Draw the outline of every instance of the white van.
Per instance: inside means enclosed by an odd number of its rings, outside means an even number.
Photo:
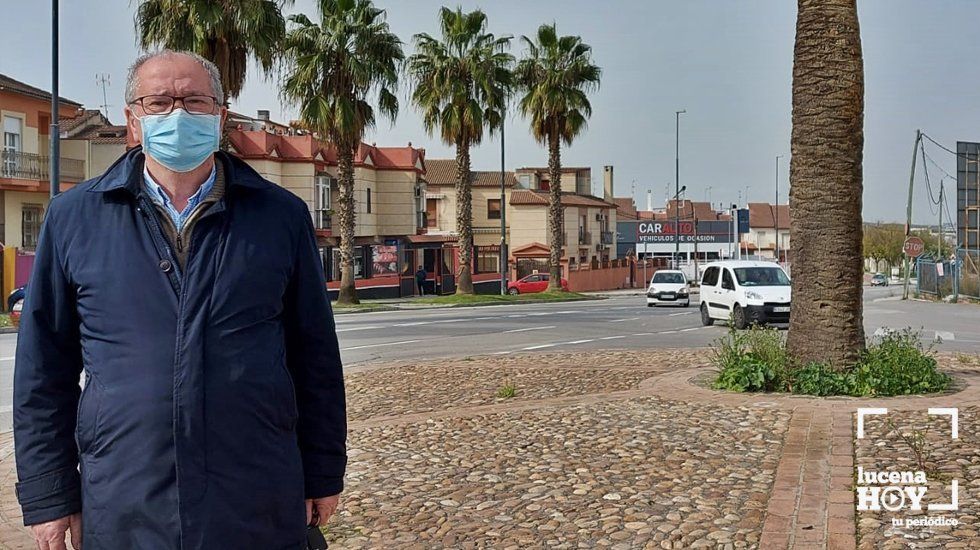
[[[758,261],[722,261],[709,264],[705,267],[701,282],[699,303],[702,323],[706,326],[713,324],[715,320],[732,320],[736,328],[743,329],[751,324],[788,323],[790,316],[791,288],[790,278],[777,263]]]

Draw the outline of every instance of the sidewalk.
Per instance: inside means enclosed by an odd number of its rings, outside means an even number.
[[[942,354],[939,361],[957,379],[958,392],[942,396],[865,399],[722,393],[705,388],[711,374],[704,351],[652,349],[466,358],[428,362],[356,366],[347,373],[350,463],[342,508],[329,527],[330,548],[522,548],[547,545],[562,548],[661,548],[860,549],[906,547],[911,540],[923,548],[980,548],[976,484],[980,474],[977,419],[980,415],[980,365],[971,358]],[[894,528],[890,520],[896,513],[855,512],[854,476],[857,466],[886,472],[908,462],[912,454],[900,434],[927,428],[926,467],[961,481],[959,510],[945,514],[961,521],[958,527],[924,529]],[[11,491],[14,478],[10,436],[0,436],[0,548],[31,548]],[[896,432],[890,432],[884,419],[869,420],[864,428],[875,438],[855,440],[854,413],[858,406],[887,407]],[[960,440],[948,441],[948,420],[924,418],[927,407],[960,407]],[[514,388],[514,398],[497,397],[503,386]]]

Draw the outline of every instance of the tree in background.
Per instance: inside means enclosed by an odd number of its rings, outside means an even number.
[[[339,209],[341,283],[337,303],[346,304],[357,303],[353,269],[354,236],[356,220],[354,193],[354,158],[366,131],[376,124],[375,110],[369,99],[376,96],[378,111],[393,122],[398,113],[398,101],[394,93],[398,83],[398,68],[404,57],[401,40],[389,29],[384,10],[375,7],[370,0],[318,0],[319,22],[315,23],[303,14],[289,17],[292,25],[284,43],[284,78],[282,92],[285,98],[299,105],[302,124],[320,136],[326,136],[337,148],[339,179]]]
[[[864,227],[862,250],[864,257],[875,262],[884,262],[890,267],[896,265],[903,259],[903,246],[905,238],[903,225],[895,224],[869,224]]]
[[[443,142],[456,148],[456,229],[458,234],[459,262],[456,285],[456,294],[470,294],[474,292],[472,277],[473,234],[472,229],[472,194],[470,170],[470,147],[481,143],[485,132],[493,133],[502,126],[504,110],[513,84],[512,66],[515,58],[508,53],[511,37],[497,37],[486,31],[487,17],[480,9],[465,14],[460,7],[454,10],[443,7],[439,13],[441,40],[424,33],[414,35],[416,53],[409,58],[407,68],[414,84],[412,100],[422,113],[424,126],[431,136],[437,129]]]
[[[136,10],[135,23],[139,46],[145,50],[155,47],[192,51],[215,63],[219,70],[226,99],[238,98],[246,81],[248,60],[254,59],[268,76],[274,67],[278,51],[286,32],[282,8],[292,4],[294,0],[140,0]]]
[[[793,67],[790,207],[791,211],[791,240],[794,252],[792,288],[793,308],[787,340],[787,351],[798,364],[824,363],[840,369],[855,364],[865,346],[862,294],[863,269],[862,248],[862,183],[864,88],[863,58],[856,0],[799,0]]]
[[[588,93],[598,89],[602,70],[592,62],[591,47],[578,36],[558,36],[555,24],[539,26],[535,41],[523,35],[522,40],[527,48],[527,56],[518,63],[515,73],[517,84],[523,94],[519,106],[522,115],[531,118],[531,132],[535,139],[548,147],[549,189],[548,223],[550,238],[549,266],[550,270],[549,290],[560,290],[562,249],[564,233],[563,212],[561,201],[561,144],[571,145],[572,141],[584,131],[592,111]]]

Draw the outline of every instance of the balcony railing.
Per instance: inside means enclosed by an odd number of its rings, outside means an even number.
[[[313,213],[314,229],[327,230],[332,230],[332,219],[330,210],[315,210]]]
[[[583,245],[587,245],[592,243],[592,237],[591,232],[582,230],[578,231],[578,244]]]
[[[615,244],[615,237],[614,232],[610,231],[602,231],[600,234],[600,243],[606,245]]]
[[[0,177],[6,178],[45,181],[49,180],[50,174],[50,158],[44,155],[6,150],[0,152]],[[85,179],[85,161],[76,159],[62,158],[60,164],[60,179],[64,181],[72,181],[76,182]]]

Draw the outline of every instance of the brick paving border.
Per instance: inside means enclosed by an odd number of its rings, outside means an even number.
[[[852,489],[854,466],[853,441],[853,417],[857,407],[885,407],[897,410],[920,410],[928,407],[949,406],[950,398],[955,398],[959,406],[980,405],[980,373],[973,371],[957,371],[959,388],[957,392],[934,396],[907,396],[887,398],[814,398],[781,394],[744,394],[711,390],[699,383],[714,368],[702,366],[658,374],[643,380],[635,390],[556,397],[523,402],[490,404],[387,417],[377,417],[348,423],[351,429],[374,426],[400,424],[436,418],[463,417],[502,411],[533,409],[651,396],[673,401],[708,403],[722,406],[791,409],[792,415],[768,504],[759,549],[852,550],[856,545],[854,495]],[[13,491],[16,474],[14,466],[12,433],[0,433],[0,549],[27,550],[34,548],[29,531],[22,525],[20,509]],[[398,368],[399,364],[357,367],[355,372],[383,368]]]

